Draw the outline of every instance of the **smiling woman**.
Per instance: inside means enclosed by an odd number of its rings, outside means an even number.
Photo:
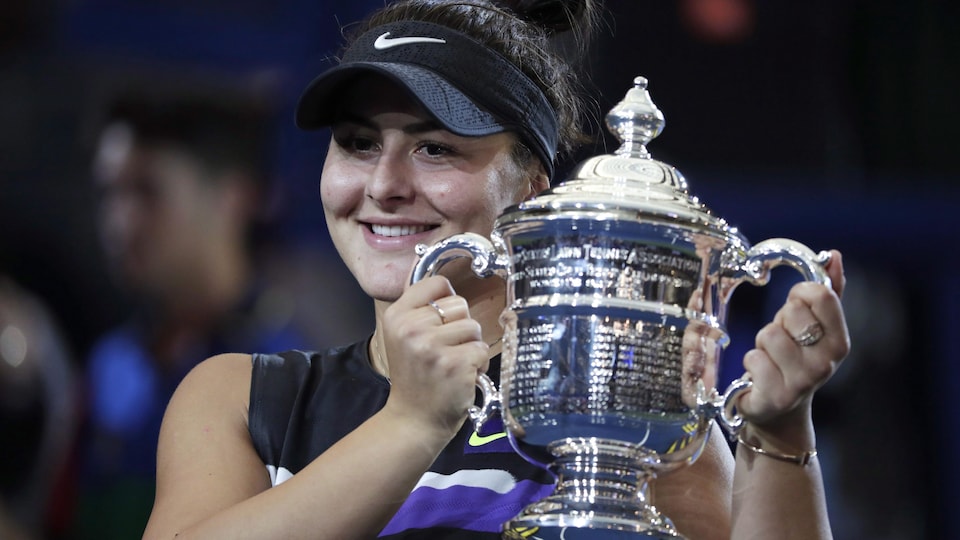
[[[547,185],[547,177],[536,159],[520,165],[513,160],[517,139],[513,134],[499,133],[483,137],[461,137],[444,129],[396,83],[379,75],[365,75],[345,84],[344,98],[330,108],[343,112],[333,120],[333,136],[323,173],[320,189],[328,228],[341,256],[366,293],[377,300],[394,301],[400,296],[416,256],[414,248],[418,243],[433,243],[454,233],[468,231],[489,235],[495,219],[505,207],[528,197]]]
[[[358,27],[338,66],[320,75],[306,88],[297,109],[297,123],[306,130],[331,126],[333,134],[319,185],[328,228],[342,259],[375,305],[375,330],[368,339],[324,351],[220,356],[207,360],[186,378],[169,404],[159,442],[157,498],[145,538],[426,538],[489,539],[507,537],[553,538],[549,530],[502,531],[503,524],[526,506],[553,491],[554,476],[514,453],[500,421],[490,421],[479,435],[465,421],[480,372],[498,378],[504,281],[478,278],[465,265],[448,264],[444,273],[408,285],[417,243],[433,243],[463,231],[490,235],[495,219],[507,208],[547,188],[557,156],[580,141],[580,100],[569,64],[551,52],[550,36],[565,29],[584,36],[596,11],[589,0],[538,0],[518,2],[405,0],[389,4]],[[755,399],[743,401],[743,414],[756,423],[749,443],[767,453],[737,458],[737,492],[734,498],[732,455],[718,436],[695,465],[658,483],[658,504],[677,519],[678,530],[692,538],[723,538],[746,533],[785,538],[788,531],[809,539],[829,536],[817,463],[802,467],[763,457],[813,445],[809,397],[846,352],[846,333],[838,298],[843,281],[839,252],[829,270],[838,291],[814,285],[793,292],[787,313],[763,331],[753,361]],[[789,336],[784,321],[815,317],[826,331],[817,346],[800,348]],[[768,402],[770,392],[781,392],[776,403]]]

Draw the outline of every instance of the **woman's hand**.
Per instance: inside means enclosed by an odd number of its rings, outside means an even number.
[[[447,279],[441,276],[432,276],[411,285],[400,298],[385,310],[382,321],[383,350],[378,350],[375,336],[373,353],[383,355],[378,361],[387,361],[392,386],[386,407],[407,420],[421,419],[426,429],[443,430],[449,439],[458,431],[466,417],[466,411],[474,403],[476,378],[488,368],[489,346],[483,342],[481,325],[470,316],[467,300],[456,295]]]
[[[850,341],[840,299],[845,284],[841,253],[833,249],[826,270],[832,281],[832,289],[812,282],[799,283],[792,288],[785,302],[772,321],[759,332],[756,339],[756,347],[744,356],[744,366],[753,381],[753,388],[740,398],[737,409],[750,424],[753,437],[774,438],[774,446],[805,448],[812,444],[811,405],[813,393],[830,378],[849,351]]]

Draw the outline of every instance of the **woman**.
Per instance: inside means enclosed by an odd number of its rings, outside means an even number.
[[[145,538],[439,538],[497,538],[500,523],[552,490],[552,478],[501,446],[497,436],[471,438],[464,412],[474,401],[476,375],[496,366],[500,347],[498,317],[504,306],[503,282],[476,279],[465,267],[406,286],[418,243],[432,243],[465,230],[489,235],[496,217],[506,208],[547,188],[556,152],[576,143],[578,107],[567,65],[546,53],[546,20],[555,30],[563,19],[548,9],[536,10],[537,27],[484,0],[461,4],[410,0],[386,6],[363,27],[337,67],[318,77],[305,92],[298,109],[298,124],[306,128],[331,126],[333,135],[319,186],[327,224],[340,255],[376,307],[376,329],[369,340],[319,353],[294,352],[252,357],[234,354],[214,357],[197,367],[184,381],[169,405],[159,441],[157,498]],[[818,465],[789,463],[773,456],[803,455],[815,445],[810,415],[811,395],[828,377],[849,348],[839,297],[843,282],[840,255],[836,251],[828,269],[837,290],[807,283],[796,286],[773,322],[758,334],[757,348],[744,359],[756,385],[740,402],[740,410],[752,423],[748,443],[765,453],[738,451],[737,465],[718,432],[695,465],[657,480],[657,504],[689,538],[790,537],[830,537]],[[800,346],[793,338],[815,323],[824,328],[823,337],[811,346]],[[568,1],[554,5],[581,19],[590,6]]]

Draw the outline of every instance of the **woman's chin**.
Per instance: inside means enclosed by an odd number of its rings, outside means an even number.
[[[361,287],[367,295],[376,300],[387,302],[394,302],[400,297],[405,289],[405,281],[400,283],[385,283],[379,282],[362,283]]]
[[[351,272],[363,291],[369,296],[378,300],[393,301],[401,296],[409,282],[413,266],[417,258],[413,254],[389,258],[383,257],[378,258],[372,257],[358,258],[350,267]]]

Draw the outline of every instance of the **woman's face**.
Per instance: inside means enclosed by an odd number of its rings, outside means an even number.
[[[332,126],[333,136],[323,170],[320,191],[327,224],[334,243],[344,261],[366,293],[377,299],[393,301],[402,293],[416,258],[414,248],[418,243],[432,244],[451,235],[467,231],[489,236],[495,219],[505,208],[529,197],[546,185],[546,178],[521,169],[511,157],[515,136],[505,133],[475,138],[460,137],[444,130],[399,87],[382,78],[368,75],[344,89],[340,120]]]

